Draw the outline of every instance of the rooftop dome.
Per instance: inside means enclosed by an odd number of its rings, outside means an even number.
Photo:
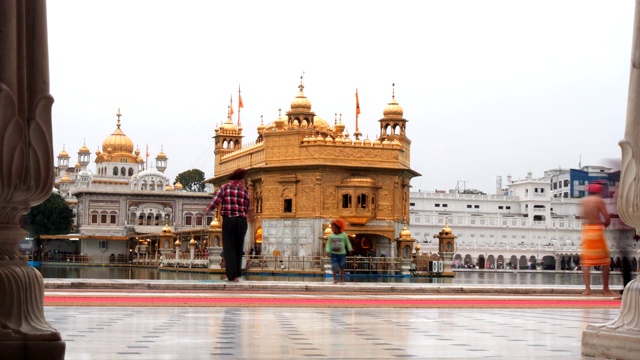
[[[121,115],[119,110],[117,116],[118,118],[117,123],[117,127],[115,131],[103,141],[102,146],[102,151],[107,153],[110,148],[112,152],[125,152],[130,154],[133,153],[134,147],[133,141],[129,137],[124,134],[120,128],[120,119]]]
[[[327,122],[324,118],[321,117],[316,115],[314,118],[313,123],[314,121],[314,128],[317,130],[326,130],[329,126]]]
[[[78,152],[82,154],[89,154],[90,152],[89,148],[86,147],[86,145],[83,145],[79,150]]]
[[[63,145],[63,150],[59,153],[58,157],[69,157],[69,155],[64,148],[64,147]]]
[[[309,99],[305,96],[303,92],[304,86],[302,83],[302,77],[301,80],[301,84],[297,87],[299,88],[299,92],[295,99],[291,102],[291,110],[294,111],[311,111],[311,103]]]
[[[161,159],[167,159],[167,155],[161,150],[157,155],[156,158]]]
[[[391,101],[388,104],[383,111],[384,118],[385,117],[397,117],[402,118],[403,114],[403,110],[402,108],[395,99],[395,89],[393,89]]]

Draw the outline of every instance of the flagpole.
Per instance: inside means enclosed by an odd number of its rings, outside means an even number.
[[[239,95],[238,106],[238,112],[237,127],[240,128],[241,126],[240,114],[241,110],[240,110],[243,106],[241,95],[240,86],[239,84],[238,97]]]
[[[147,143],[146,148],[146,153],[145,166],[145,170],[148,170],[148,164],[149,152],[149,148]]]
[[[359,132],[358,121],[359,116],[360,112],[359,100],[358,95],[358,90],[356,87],[356,94],[355,92],[356,100],[356,104],[355,131],[354,136],[356,140],[359,140],[359,138],[362,134]]]

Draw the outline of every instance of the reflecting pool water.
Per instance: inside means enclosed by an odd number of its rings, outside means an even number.
[[[556,284],[569,285],[583,285],[581,272],[577,271],[510,271],[480,270],[474,271],[464,270],[456,272],[455,278],[399,277],[359,276],[348,276],[346,281],[355,282],[425,283],[443,283],[475,285],[498,285],[502,284],[517,285],[552,285]],[[112,279],[155,280],[221,280],[224,276],[223,274],[160,270],[156,268],[88,266],[71,266],[42,264],[37,268],[44,278]],[[330,281],[330,279],[322,276],[296,275],[247,275],[243,278],[252,281],[288,281],[319,282]],[[613,271],[610,277],[610,283],[613,287],[622,286],[622,274]],[[597,287],[602,284],[600,272],[592,272],[592,284]]]

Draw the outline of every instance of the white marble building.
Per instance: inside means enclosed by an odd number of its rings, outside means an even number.
[[[572,198],[552,197],[548,171],[543,178],[536,179],[529,173],[526,178],[519,180],[508,179],[506,195],[485,195],[463,194],[456,191],[442,192],[410,192],[410,229],[420,248],[420,253],[437,252],[437,240],[432,237],[448,223],[456,237],[457,250],[454,257],[460,265],[471,264],[481,268],[505,267],[514,266],[524,270],[531,265],[547,269],[576,268],[580,252],[580,235],[581,221],[579,217],[580,199]],[[608,209],[612,216],[612,222],[606,233],[609,246],[614,260],[625,252],[636,266],[640,251],[640,246],[634,237],[634,229],[627,226],[619,219],[614,199],[605,199]]]

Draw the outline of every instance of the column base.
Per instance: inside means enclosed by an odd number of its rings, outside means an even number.
[[[0,341],[0,352],[2,352],[2,359],[7,360],[64,360],[65,356],[66,345],[64,341],[31,341],[25,340],[23,341]]]

